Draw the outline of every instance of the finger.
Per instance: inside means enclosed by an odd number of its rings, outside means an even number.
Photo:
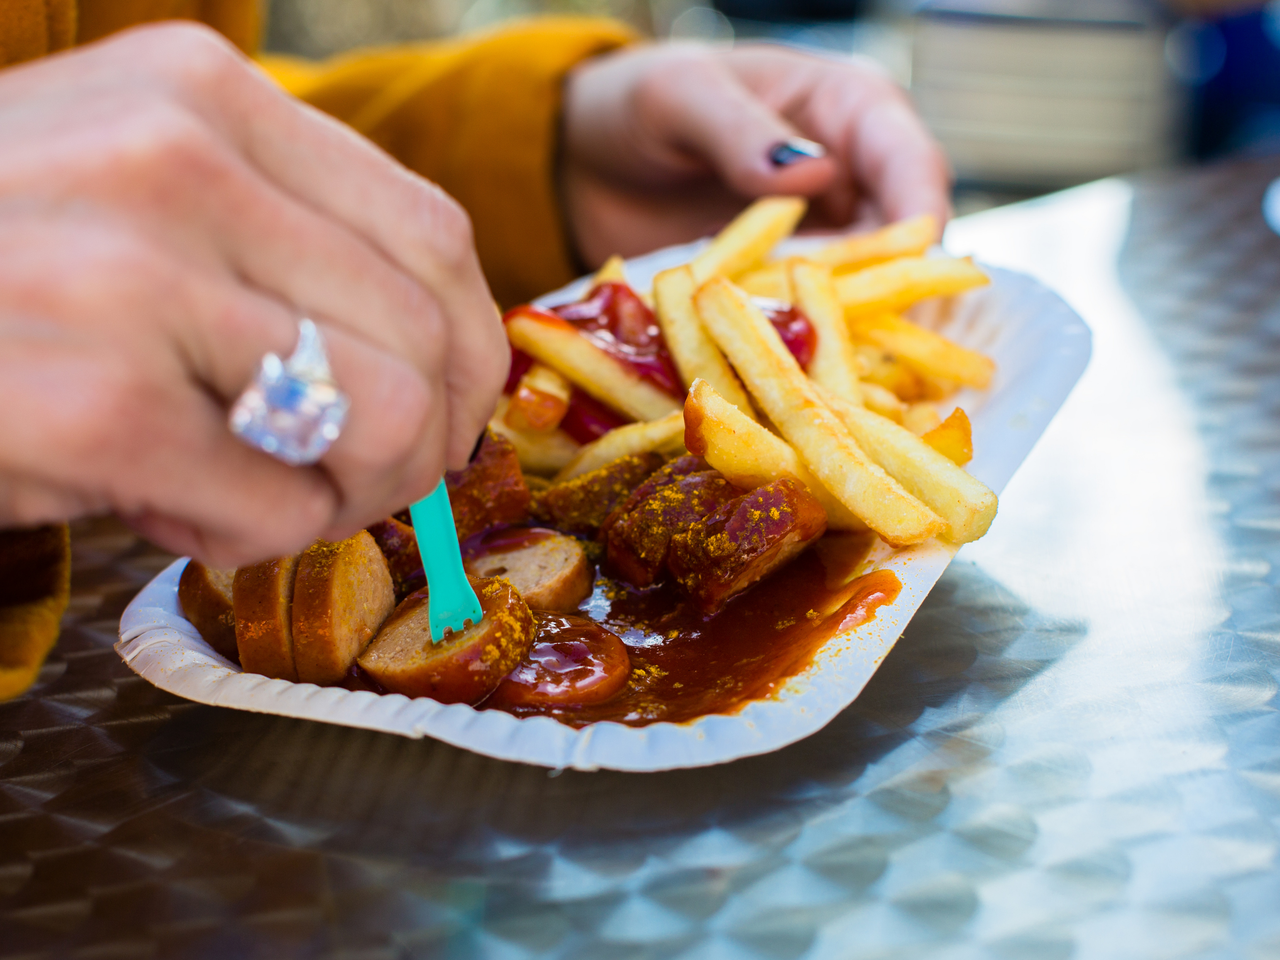
[[[340,221],[401,267],[436,297],[445,320],[446,341],[440,353],[447,355],[449,464],[462,466],[504,383],[508,359],[504,332],[475,253],[469,221],[460,207],[440,190],[403,167],[347,127],[288,97],[224,46],[203,38],[170,55],[188,59],[187,84],[197,95],[191,105],[217,120],[258,168],[298,200],[324,216]],[[219,96],[205,95],[214,86]]]
[[[142,483],[114,483],[111,496],[117,510],[125,517],[165,517],[198,533],[201,555],[219,566],[237,566],[299,551],[318,537],[330,525],[341,503],[336,491],[320,469],[290,467],[238,441],[228,430],[224,410],[192,385],[180,391],[162,391],[170,414],[143,421],[152,440],[123,448],[132,454],[129,463],[115,462],[112,476],[124,477],[131,468],[146,476]]]
[[[506,377],[509,353],[499,314],[476,257],[469,219],[459,206],[442,191],[398,166],[347,130],[300,115],[293,117],[293,136],[299,141],[314,140],[313,150],[329,160],[299,172],[297,164],[281,156],[282,148],[276,143],[257,145],[258,161],[313,206],[351,226],[416,279],[433,295],[443,320],[435,325],[438,355],[445,360],[444,377],[447,390],[447,462],[452,469],[465,466],[476,435],[484,428]],[[353,180],[364,180],[363,196],[354,196],[348,185]]]
[[[925,213],[934,215],[940,223],[946,223],[951,213],[949,194],[951,175],[945,156],[910,106],[899,97],[877,101],[863,113],[853,129],[851,150],[857,179],[866,185],[888,222]]]
[[[319,463],[337,491],[339,502],[323,534],[330,539],[339,539],[430,492],[443,474],[447,425],[442,412],[447,402],[442,381],[427,377],[413,364],[337,323],[317,320],[334,380],[351,401],[343,430]],[[286,358],[298,343],[297,315],[274,300],[218,277],[194,276],[184,284],[186,317],[168,329],[182,348],[193,376],[229,405],[253,379],[266,352]]]
[[[0,399],[8,408],[30,411],[29,415],[0,418],[0,440],[10,472],[38,480],[47,490],[70,489],[84,503],[108,504],[124,516],[166,516],[201,533],[205,559],[222,566],[233,566],[302,549],[328,525],[336,507],[336,493],[320,471],[293,469],[239,443],[228,433],[222,408],[187,378],[177,359],[161,350],[73,331],[36,337],[8,336],[0,363]]]
[[[444,473],[446,420],[440,412],[447,402],[441,381],[425,378],[416,366],[337,324],[317,320],[334,380],[351,401],[344,428],[319,463],[339,494],[339,501],[324,536],[338,540],[431,491]],[[298,343],[297,317],[288,308],[248,289],[241,289],[213,279],[202,278],[189,284],[189,321],[170,329],[183,348],[193,374],[229,405],[252,380],[266,351],[286,358]]]
[[[802,137],[799,131],[740,82],[727,65],[697,50],[676,58],[667,70],[650,71],[638,87],[637,104],[640,120],[661,139],[704,160],[730,186],[743,195],[790,194],[813,195],[829,187],[837,169],[821,145]]]
[[[944,155],[914,111],[904,91],[877,67],[857,60],[850,62],[827,61],[765,45],[743,45],[726,55],[741,80],[809,136],[825,144],[838,165],[838,176],[813,206],[833,224],[846,224],[865,214],[868,200],[876,207],[876,218],[884,222],[928,211],[944,222],[949,216],[950,171]]]
[[[12,472],[11,464],[0,464],[0,529],[37,526],[49,523],[62,522],[72,518],[104,513],[110,511],[110,505],[105,499],[88,496],[82,491],[60,484],[45,477],[20,476]]]
[[[230,439],[225,410],[255,378],[262,358],[268,352],[287,358],[298,342],[297,315],[291,308],[233,278],[178,260],[149,244],[99,229],[92,220],[71,223],[79,253],[76,284],[38,283],[41,261],[51,262],[51,250],[67,247],[63,234],[49,226],[21,231],[24,243],[0,243],[0,277],[9,301],[31,314],[78,318],[66,324],[91,338],[102,334],[102,304],[111,304],[112,334],[120,341],[116,348],[159,364],[174,382],[183,381],[220,410],[220,432]],[[441,381],[426,379],[415,365],[334,323],[320,323],[334,378],[352,402],[343,432],[324,457],[319,477],[333,483],[331,515],[310,532],[357,529],[430,492],[444,471],[444,390]],[[277,470],[291,469],[237,443],[238,459],[248,453]],[[129,318],[148,318],[147,323],[128,323]],[[146,373],[149,365],[139,361],[140,373]]]
[[[328,539],[342,539],[431,492],[442,477],[445,465],[446,420],[438,410],[447,401],[442,391],[425,382],[411,365],[379,351],[340,328],[322,324],[335,379],[351,397],[351,406],[341,434],[321,462],[342,495],[342,502],[324,536]]]
[[[442,320],[437,304],[420,283],[347,226],[304,205],[265,177],[203,121],[175,109],[160,108],[122,122],[135,125],[131,138],[147,145],[122,159],[90,169],[80,186],[129,217],[129,222],[144,229],[167,248],[201,264],[227,270],[305,313],[322,315],[419,366],[425,377],[443,377]]]

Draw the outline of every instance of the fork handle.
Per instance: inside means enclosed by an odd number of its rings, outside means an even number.
[[[428,605],[429,625],[432,642],[437,643],[442,639],[446,630],[462,630],[467,619],[477,625],[483,618],[482,608],[466,576],[446,485],[443,480],[431,494],[411,505],[410,512],[428,586]]]

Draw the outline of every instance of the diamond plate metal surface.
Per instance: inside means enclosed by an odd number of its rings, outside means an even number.
[[[1096,186],[957,223],[949,244],[1040,275],[1063,292],[1095,328],[1095,363],[1007,492],[991,535],[961,553],[861,697],[821,733],[778,753],[714,768],[658,774],[562,773],[493,761],[435,743],[185,704],[136,679],[111,651],[117,619],[130,595],[168,560],[108,520],[75,529],[74,601],[59,646],[30,696],[0,706],[0,957],[502,958],[750,960],[852,958],[1280,957],[1280,596],[1280,240],[1265,229],[1257,205],[1280,163],[1253,163]]]

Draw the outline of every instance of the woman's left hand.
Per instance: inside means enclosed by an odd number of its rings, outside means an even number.
[[[837,228],[864,222],[874,224],[928,212],[944,224],[949,215],[950,171],[944,155],[914,111],[905,92],[870,63],[827,60],[774,45],[754,44],[722,49],[680,42],[628,48],[583,62],[569,77],[566,91],[560,190],[580,257],[592,267],[614,253],[630,256],[714,232],[753,198],[774,193],[811,197],[810,225]],[[785,146],[796,137],[821,145],[813,157]]]

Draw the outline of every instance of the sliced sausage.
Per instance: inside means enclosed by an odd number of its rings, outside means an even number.
[[[635,586],[643,588],[652,585],[665,571],[672,537],[709,514],[722,504],[742,494],[743,490],[731,484],[717,471],[705,468],[696,470],[701,458],[683,457],[665,466],[642,484],[611,516],[602,530],[606,531],[608,564],[617,574]]]
[[[495,525],[521,522],[527,518],[531,496],[523,475],[515,448],[511,441],[487,429],[474,459],[464,470],[447,472],[445,476],[451,506],[459,539],[464,540]]]
[[[724,602],[790,560],[826,531],[827,517],[824,508],[802,482],[784,476],[728,502],[672,538],[668,561],[672,573],[706,613],[715,612]]]
[[[239,657],[237,649],[233,603],[233,586],[235,570],[208,567],[192,559],[184,569],[179,582],[178,597],[183,613],[213,650],[224,657],[238,663]]]
[[[374,680],[388,690],[411,697],[430,697],[442,703],[475,703],[487,696],[527,653],[536,632],[535,618],[508,581],[498,578],[471,580],[484,614],[481,623],[450,633],[434,644],[429,631],[428,590],[414,592],[401,603],[357,662]]]
[[[294,661],[292,622],[292,607],[297,556],[290,556],[265,561],[237,569],[233,582],[233,609],[235,620],[235,634],[240,663],[243,671],[293,681],[298,679]]]
[[[594,536],[614,508],[664,463],[660,454],[650,452],[622,457],[604,466],[568,480],[552,484],[545,489],[534,493],[531,508],[533,516],[563,531]]]
[[[397,602],[426,585],[426,579],[415,532],[412,526],[393,516],[367,527],[386,558],[391,575]]]
[[[293,597],[292,620],[294,659],[298,681],[322,684],[339,683],[395,607],[394,590],[386,559],[369,533],[363,530],[342,542],[317,541],[299,557]]]
[[[541,528],[507,528],[490,532],[468,544],[463,558],[467,573],[476,577],[503,577],[509,581],[529,607],[535,610],[574,611],[592,591],[593,570],[582,544],[574,538],[553,530]]]

